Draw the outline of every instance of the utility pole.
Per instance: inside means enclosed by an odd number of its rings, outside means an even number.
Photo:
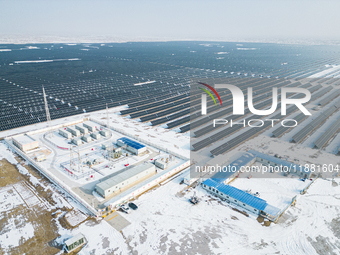
[[[51,127],[51,121],[48,105],[45,92],[44,87],[42,87],[43,89],[43,93],[45,108],[46,116],[48,127],[48,133],[47,131],[48,136],[54,135],[53,134],[51,129],[52,125]]]

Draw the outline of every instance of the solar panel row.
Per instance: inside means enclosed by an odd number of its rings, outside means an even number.
[[[338,119],[320,136],[314,143],[315,147],[319,149],[322,149],[333,136],[339,132],[340,126],[340,119]]]

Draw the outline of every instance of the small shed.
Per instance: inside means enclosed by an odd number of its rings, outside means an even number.
[[[110,132],[107,130],[102,130],[101,129],[100,134],[105,137],[109,137],[110,136]]]
[[[82,138],[81,139],[86,142],[88,143],[91,142],[91,138],[89,134],[82,136]]]
[[[80,138],[74,138],[73,140],[72,138],[72,143],[78,146],[82,144],[82,143]]]
[[[69,132],[65,130],[61,129],[60,128],[59,133],[60,135],[68,139],[72,138],[72,134]]]
[[[67,131],[68,131],[74,135],[74,136],[79,137],[80,135],[80,131],[72,127],[67,127]]]
[[[83,123],[83,126],[89,130],[89,131],[93,132],[97,130],[97,128],[96,124],[95,124],[91,122],[87,121]]]
[[[92,137],[97,140],[98,140],[102,137],[101,136],[99,132],[94,132],[96,133],[92,133],[91,136]]]
[[[67,253],[69,253],[78,248],[86,244],[86,239],[84,235],[80,233],[65,241],[65,248]]]
[[[39,154],[35,156],[35,160],[38,162],[42,162],[42,161],[46,160],[46,157],[44,153],[39,153]]]
[[[155,165],[156,166],[164,170],[165,169],[167,168],[168,164],[162,160],[161,159],[157,159],[154,161]]]
[[[113,147],[113,143],[111,142],[106,142],[108,143],[104,143],[103,142],[102,147],[103,150],[107,150],[111,147]]]
[[[88,134],[88,129],[85,127],[83,127],[79,125],[75,125],[75,128],[80,131],[80,132],[84,134]]]

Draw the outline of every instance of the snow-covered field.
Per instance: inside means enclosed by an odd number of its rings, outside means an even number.
[[[226,203],[210,194],[199,186],[194,189],[187,190],[187,186],[181,183],[183,176],[187,174],[188,169],[172,180],[145,193],[134,201],[140,209],[127,214],[119,213],[131,223],[119,233],[104,220],[98,223],[94,221],[86,221],[73,229],[66,229],[56,220],[58,236],[56,242],[62,243],[66,239],[79,233],[84,234],[88,242],[79,254],[340,254],[340,179],[328,180],[320,178],[313,183],[305,195],[299,195],[299,191],[309,184],[295,179],[238,179],[231,184],[241,189],[250,189],[260,192],[262,198],[282,209],[293,196],[297,195],[296,205],[288,209],[279,220],[277,224],[266,226],[258,222],[255,215],[246,216],[235,211]],[[117,111],[125,107],[110,109],[110,126],[122,128],[131,135],[136,135],[153,143],[160,143],[185,156],[190,154],[190,138],[188,133],[183,135],[160,127],[153,127],[118,115]],[[337,164],[336,156],[277,139],[271,138],[265,135],[261,135],[235,149],[230,155],[251,149],[271,155],[278,153],[290,161],[297,159],[304,163],[318,163],[322,161]],[[24,204],[21,198],[8,193],[9,187],[0,188],[0,212],[12,209]],[[10,227],[10,236],[19,240],[27,240],[35,234],[29,223],[24,222],[21,228]],[[7,150],[5,144],[0,144],[0,159],[5,158],[17,166],[17,163],[12,153]],[[77,206],[77,204],[66,200],[56,193],[54,197],[56,203],[55,208]],[[10,254],[5,236],[0,235],[0,253],[3,248],[6,254]],[[91,114],[91,118],[100,120],[107,115],[105,110]],[[201,202],[193,206],[188,200],[195,191]],[[29,175],[33,183],[40,182],[19,164],[22,173]],[[76,116],[53,122],[57,124],[81,118]],[[43,127],[44,123],[34,125],[34,129]],[[11,247],[20,245],[19,241],[13,241]],[[2,135],[7,135],[14,131],[5,131]],[[20,132],[29,127],[23,127]]]

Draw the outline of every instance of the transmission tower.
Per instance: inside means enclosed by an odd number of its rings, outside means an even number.
[[[70,145],[70,169],[73,173],[75,169],[74,164],[75,166],[75,164],[73,156],[73,152],[72,145]]]
[[[83,166],[80,155],[79,150],[79,146],[78,148],[78,152],[77,150],[78,158],[78,172],[80,172],[84,173]]]
[[[107,117],[106,115],[107,121],[107,128],[110,132],[110,124],[109,117],[108,106],[106,102],[106,113]]]
[[[45,91],[43,86],[43,94],[45,106],[46,118],[47,118],[48,130],[47,134],[50,135],[52,134],[51,129],[51,120],[49,110],[47,101]]]

